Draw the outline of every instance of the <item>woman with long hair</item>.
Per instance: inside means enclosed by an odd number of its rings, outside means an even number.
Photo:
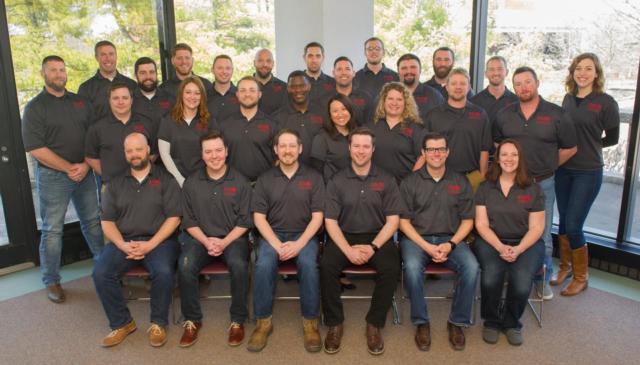
[[[602,148],[612,146],[618,143],[620,118],[618,104],[612,97],[604,92],[605,79],[602,66],[597,56],[592,53],[582,53],[572,60],[565,83],[567,93],[564,98],[562,106],[569,114],[575,125],[577,140],[577,153],[556,171],[555,185],[559,217],[559,230],[558,235],[560,258],[560,269],[552,278],[550,285],[562,285],[569,276],[573,275],[573,279],[560,294],[567,296],[576,295],[586,289],[588,284],[588,251],[583,231],[583,227],[590,209],[598,194],[602,183],[603,173],[603,164]]]

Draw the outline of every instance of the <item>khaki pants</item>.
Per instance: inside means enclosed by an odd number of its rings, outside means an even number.
[[[474,171],[467,173],[466,176],[470,183],[472,187],[473,192],[475,193],[480,184],[484,181],[485,181],[485,177],[481,174],[479,170],[474,170]]]

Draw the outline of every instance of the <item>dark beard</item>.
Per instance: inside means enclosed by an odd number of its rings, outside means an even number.
[[[151,86],[147,86],[143,83],[138,82],[138,85],[141,90],[145,92],[152,92],[156,90],[158,85],[158,81],[156,79]]]

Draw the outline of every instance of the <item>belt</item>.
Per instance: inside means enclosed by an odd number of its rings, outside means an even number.
[[[547,179],[553,176],[554,175],[553,171],[552,173],[545,174],[538,176],[534,177],[533,180],[534,182],[538,183]]]

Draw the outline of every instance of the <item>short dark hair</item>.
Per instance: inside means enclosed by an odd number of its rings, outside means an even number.
[[[512,81],[514,79],[516,75],[523,73],[530,72],[533,76],[536,81],[538,81],[538,78],[536,73],[534,69],[528,66],[520,66],[522,67],[518,67],[514,72],[512,77]]]
[[[171,57],[174,57],[179,50],[185,50],[189,52],[191,54],[193,54],[193,50],[192,49],[188,44],[184,43],[177,43],[171,50]]]
[[[308,43],[304,48],[304,54],[302,55],[306,55],[307,53],[308,48],[315,47],[317,47],[321,49],[321,53],[324,55],[324,47],[318,42],[313,41],[313,42]]]
[[[157,66],[154,60],[148,57],[142,57],[138,59],[137,59],[134,65],[134,74],[137,74],[138,70],[140,65],[147,64],[153,64],[155,69],[157,70]]]
[[[49,55],[45,57],[44,57],[42,61],[42,67],[44,67],[46,63],[53,61],[55,61],[65,63],[65,62],[60,56],[54,55]]]
[[[429,132],[424,135],[424,136],[422,140],[422,146],[421,144],[422,149],[426,149],[426,145],[429,140],[441,140],[441,139],[445,141],[445,145],[448,149],[448,141],[445,135],[442,134],[437,132]]]
[[[274,137],[273,142],[274,146],[277,146],[280,137],[285,134],[291,134],[295,136],[299,145],[302,145],[302,140],[300,135],[298,131],[288,128],[283,128],[278,131],[278,132]]]
[[[372,139],[372,145],[375,146],[375,138],[376,140],[375,134],[372,130],[366,127],[357,127],[357,128],[350,132],[348,138],[349,146],[351,143],[354,135],[361,135],[370,136]]]
[[[397,68],[399,68],[402,61],[413,60],[417,61],[421,69],[421,62],[419,58],[419,57],[414,54],[410,53],[406,53],[399,57],[397,61]]]
[[[333,65],[335,69],[335,67],[338,62],[345,61],[349,62],[349,63],[353,68],[353,62],[346,56],[341,56],[337,58],[336,58]]]
[[[249,75],[243,77],[237,81],[236,86],[239,87],[241,82],[244,81],[251,81],[255,82],[258,87],[258,90],[261,90],[261,86],[259,82],[253,76]]]
[[[227,148],[227,144],[223,135],[220,131],[216,130],[215,130],[201,136],[200,139],[200,143],[201,145],[206,141],[210,140],[219,139],[221,140],[225,148]]]
[[[213,61],[213,65],[215,65],[218,60],[222,59],[226,59],[230,61],[233,64],[232,58],[229,55],[223,54],[216,56]]]
[[[287,83],[289,83],[290,82],[292,78],[299,77],[301,77],[308,81],[307,77],[304,71],[298,70],[294,70],[288,75],[287,79]]]
[[[438,48],[433,52],[432,59],[435,58],[435,54],[440,51],[446,51],[450,53],[452,57],[452,61],[456,62],[455,61],[455,53],[451,48],[446,46],[443,46]]]
[[[115,82],[111,84],[108,91],[108,97],[110,98],[111,95],[113,91],[123,88],[127,89],[129,93],[129,94],[132,98],[133,94],[131,89],[126,83],[122,82]]]
[[[381,45],[383,50],[384,50],[384,43],[380,38],[376,37],[370,37],[364,42],[364,46],[366,49],[367,44],[370,42],[375,41],[380,42]]]
[[[354,106],[350,99],[345,94],[336,93],[328,100],[327,105],[327,112],[328,118],[325,118],[324,122],[323,127],[327,133],[332,139],[337,140],[341,136],[331,118],[331,107],[332,102],[337,101],[343,104],[350,115],[350,118],[347,124],[347,128],[350,132],[354,130],[357,126],[354,110]],[[360,121],[361,123],[365,123],[367,121]]]
[[[98,49],[101,47],[105,46],[109,46],[115,49],[116,49],[115,45],[110,41],[106,40],[102,40],[98,42],[97,42],[94,47],[94,55],[97,55]]]

